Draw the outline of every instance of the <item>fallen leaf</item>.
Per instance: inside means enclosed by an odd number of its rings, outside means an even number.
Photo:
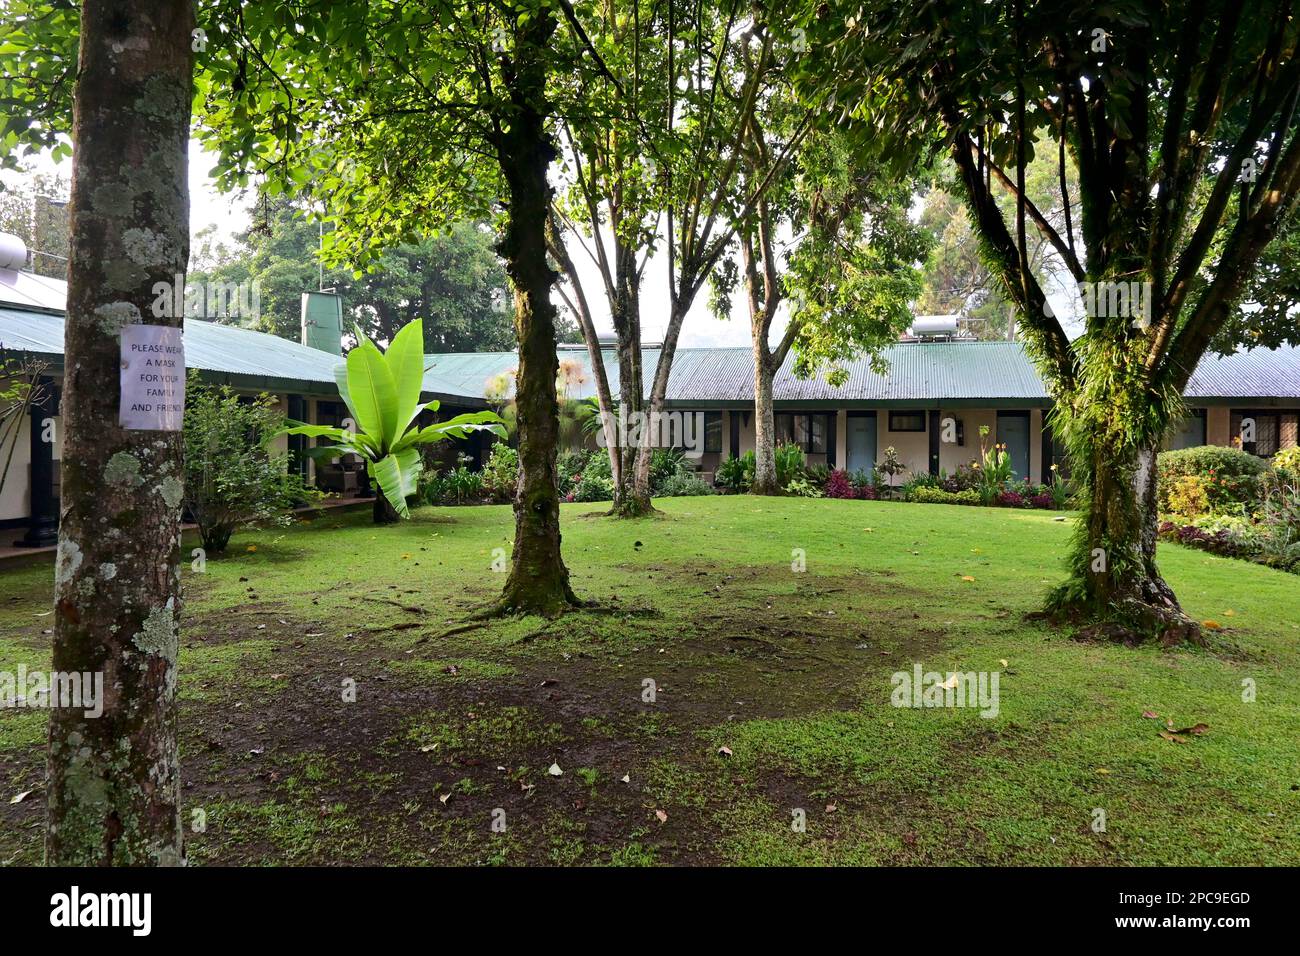
[[[257,551],[257,545],[249,545],[246,550],[251,553]]]
[[[968,575],[962,575],[961,580],[965,582],[975,582],[975,577]]]
[[[1009,661],[1006,659],[999,659],[1000,666],[1005,667],[1009,666]]]
[[[451,796],[451,792],[447,792],[439,797],[440,802],[444,805],[446,805]]]
[[[557,777],[560,776],[564,773],[557,763],[553,763],[548,770],[549,775]]]
[[[724,745],[718,749],[718,754],[729,757],[733,755],[732,750],[728,747]]]
[[[1230,617],[1235,616],[1235,611],[1231,609],[1228,609],[1223,612],[1225,616]]]
[[[1142,717],[1148,719],[1159,719],[1159,715],[1157,713],[1150,711],[1143,711]]]
[[[1110,775],[1110,770],[1103,767],[1098,767],[1095,772],[1102,775]]]
[[[11,805],[21,803],[33,791],[29,790],[18,793],[9,802]]]
[[[661,824],[667,821],[668,815],[665,811],[661,810],[656,810],[655,814],[657,818]]]
[[[836,804],[831,803],[826,805],[826,813],[832,813],[836,812],[837,808]]]
[[[630,774],[626,774],[621,778],[621,782],[626,784],[630,784]]]
[[[949,677],[946,681],[937,685],[937,687],[944,689],[956,689],[959,685],[960,677],[955,671]]]
[[[1159,731],[1159,736],[1169,741],[1184,744],[1189,743],[1188,739],[1173,732],[1166,730]]]
[[[1204,723],[1198,723],[1190,727],[1179,729],[1173,732],[1179,735],[1191,734],[1196,735],[1203,735],[1209,731],[1209,726]]]
[[[1222,628],[1222,625],[1217,621],[1210,619],[1201,622],[1203,627],[1212,630],[1217,630]]]
[[[420,752],[426,753],[434,750],[438,747],[437,743],[425,745],[420,747]]]

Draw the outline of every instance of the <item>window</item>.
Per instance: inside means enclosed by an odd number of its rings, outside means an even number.
[[[1171,429],[1167,442],[1167,450],[1176,450],[1206,445],[1206,409],[1192,409],[1189,417],[1180,421]]]
[[[827,454],[831,415],[823,414],[776,414],[774,418],[775,444],[794,443],[808,454]]]
[[[704,453],[720,453],[722,449],[722,412],[705,412],[704,417]]]
[[[926,432],[926,416],[924,411],[910,412],[904,412],[890,411],[889,416],[889,432]]]
[[[1243,450],[1263,458],[1270,458],[1280,449],[1281,418],[1279,413],[1262,411],[1234,409],[1231,414],[1231,433],[1234,439],[1233,443]]]

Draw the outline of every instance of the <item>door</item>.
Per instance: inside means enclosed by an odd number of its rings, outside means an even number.
[[[997,412],[997,441],[1006,445],[1011,458],[1011,464],[1017,480],[1028,481],[1030,476],[1030,455],[1029,412]]]
[[[875,412],[849,412],[846,423],[846,468],[850,474],[863,471],[871,475],[875,460],[877,440],[877,424]]]

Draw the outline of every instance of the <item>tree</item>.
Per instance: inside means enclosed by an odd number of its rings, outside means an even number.
[[[70,4],[25,3],[6,27],[7,67],[0,95],[25,110],[5,127],[1,148],[9,159],[18,144],[65,153],[69,120],[77,159],[73,173],[62,417],[63,453],[60,529],[55,568],[54,673],[104,675],[103,714],[88,720],[82,707],[53,707],[49,724],[46,861],[58,865],[154,865],[183,863],[175,693],[180,589],[178,540],[184,479],[180,430],[140,430],[120,425],[119,384],[123,332],[145,323],[178,329],[184,316],[152,316],[155,283],[171,285],[186,268],[189,248],[187,153],[192,87],[192,5],[178,0],[143,0],[129,5],[83,0],[79,22]]]
[[[608,442],[616,443],[614,514],[633,517],[652,512],[650,470],[655,438],[682,326],[703,287],[733,241],[740,223],[751,213],[806,133],[814,111],[804,109],[792,124],[789,140],[767,157],[768,167],[747,179],[743,174],[743,141],[750,122],[764,123],[772,102],[767,95],[790,39],[779,40],[764,26],[778,4],[748,5],[732,0],[683,8],[671,0],[662,5],[634,3],[617,12],[613,3],[603,3],[591,39],[603,68],[586,87],[583,112],[565,126],[566,161],[573,178],[573,191],[558,209],[558,223],[568,237],[591,239],[586,253],[597,264],[619,343],[619,428],[614,425],[613,404],[590,315],[589,300],[556,230],[552,250],[574,290],[571,305],[586,335]],[[640,292],[647,260],[659,248],[667,257],[670,310],[649,393],[645,394],[641,341]]]
[[[529,611],[552,615],[577,604],[562,560],[555,464],[559,427],[554,384],[558,366],[552,287],[557,276],[547,257],[546,234],[552,191],[547,174],[557,152],[548,125],[561,107],[551,100],[558,78],[587,68],[583,30],[568,0],[451,0],[427,5],[312,2],[292,10],[214,1],[208,74],[201,80],[205,136],[223,152],[219,168],[234,186],[256,171],[265,176],[268,193],[309,194],[323,204],[336,229],[325,236],[325,252],[362,265],[379,250],[445,223],[502,216],[499,250],[512,284],[519,359],[517,396],[521,480],[515,503],[516,533],[511,570],[495,611]]]
[[[68,185],[66,178],[58,174],[27,172],[19,189],[0,188],[0,231],[16,235],[24,241],[32,255],[31,269],[36,274],[62,279],[66,277],[68,249],[67,197]]]
[[[959,314],[965,331],[980,340],[1017,340],[1016,306],[1004,293],[1001,277],[984,261],[979,240],[950,167],[944,168],[925,197],[920,222],[935,239],[923,273],[923,288],[915,310],[920,314]],[[1026,173],[1026,186],[1030,199],[1057,233],[1066,232],[1065,203],[1069,199],[1071,216],[1079,216],[1077,175],[1067,153],[1067,188],[1063,194],[1059,187],[1055,157],[1049,152],[1035,151]],[[1074,280],[1046,237],[1036,231],[1028,239],[1029,258],[1040,285],[1062,291],[1075,300]],[[1010,197],[1004,194],[996,197],[1005,214],[1014,214]]]
[[[819,22],[829,55],[816,68],[838,74],[840,103],[877,126],[881,139],[901,149],[943,146],[951,158],[986,255],[1018,307],[1024,338],[1056,403],[1051,421],[1066,443],[1086,507],[1071,554],[1069,579],[1048,602],[1051,613],[1124,639],[1197,639],[1199,627],[1185,615],[1155,563],[1156,453],[1169,425],[1181,412],[1181,392],[1209,344],[1229,326],[1262,255],[1294,210],[1300,187],[1300,138],[1296,137],[1295,108],[1300,89],[1297,26],[1286,3],[1269,0],[1249,8],[1221,0],[1127,0],[1100,8],[1049,0],[972,5],[948,0],[919,7],[822,5]],[[1045,236],[1079,285],[1088,308],[1084,333],[1072,342],[1048,304],[1027,249],[1031,230]],[[1064,182],[1067,151],[1078,168],[1080,217],[1067,217],[1063,233],[1052,227],[1028,194],[1025,176],[1037,144],[1056,146],[1058,178]],[[999,191],[1010,197],[1011,216],[997,203]]]
[[[300,294],[321,284],[341,294],[349,321],[345,327],[357,325],[371,338],[385,343],[414,318],[424,319],[425,353],[508,350],[513,344],[513,331],[508,308],[507,277],[494,250],[490,230],[471,223],[453,223],[446,232],[437,232],[381,250],[362,272],[345,263],[324,267],[318,264],[321,223],[312,220],[309,205],[282,196],[272,199],[264,195],[254,208],[252,225],[238,236],[235,249],[222,249],[209,269],[194,271],[194,281],[257,283],[261,313],[252,324],[263,331],[296,340],[300,334]]]
[[[853,156],[850,141],[832,126],[818,126],[806,137],[785,169],[776,175],[737,232],[740,266],[728,261],[714,273],[714,302],[729,309],[732,284],[742,282],[749,314],[754,368],[755,420],[755,468],[750,493],[766,495],[782,494],[775,453],[773,380],[793,349],[796,354],[795,373],[807,378],[821,365],[838,363],[864,351],[874,355],[896,339],[912,318],[909,304],[919,290],[917,263],[925,256],[928,236],[907,217],[912,195],[908,180],[898,181],[875,164]],[[765,173],[776,144],[757,119],[749,124],[744,140],[746,183]],[[784,332],[773,347],[770,334],[778,311],[794,293]],[[831,381],[840,382],[844,372],[832,368]]]

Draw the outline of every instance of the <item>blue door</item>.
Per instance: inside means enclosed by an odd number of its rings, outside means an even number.
[[[1017,480],[1028,481],[1030,476],[1030,455],[1029,412],[999,412],[997,416],[997,441],[1006,445],[1011,458],[1011,464]]]
[[[850,474],[861,471],[871,474],[875,461],[877,437],[877,425],[875,412],[862,413],[849,413],[846,422],[846,468]]]

